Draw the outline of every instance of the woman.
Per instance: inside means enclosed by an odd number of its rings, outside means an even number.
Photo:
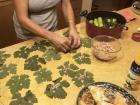
[[[52,42],[55,47],[60,50],[64,52],[66,52],[72,49],[79,47],[80,43],[80,38],[76,30],[75,24],[74,15],[70,1],[71,0],[13,0],[14,2],[15,11],[13,19],[14,20],[14,24],[17,35],[18,38],[26,40],[27,39],[29,39],[37,35],[41,37],[45,38]],[[69,24],[70,33],[69,34],[69,38],[63,37],[54,32],[52,32],[56,30],[57,23],[57,19],[56,6],[60,1],[62,4],[62,10],[64,15],[66,19]]]

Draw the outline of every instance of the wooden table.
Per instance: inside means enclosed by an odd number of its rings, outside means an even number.
[[[59,60],[52,60],[48,62],[45,64],[41,64],[42,68],[46,68],[50,71],[52,72],[52,78],[53,79],[49,81],[38,83],[37,82],[35,78],[38,76],[33,74],[38,71],[24,70],[24,64],[26,59],[18,58],[14,58],[13,54],[14,54],[15,51],[19,50],[20,47],[26,46],[29,48],[33,45],[35,41],[37,42],[43,39],[36,38],[32,40],[31,40],[1,49],[0,51],[6,51],[7,54],[11,54],[11,57],[7,58],[5,62],[6,65],[11,64],[16,64],[16,74],[12,73],[0,79],[0,105],[9,105],[9,104],[12,100],[12,95],[8,85],[7,87],[6,85],[10,78],[14,76],[16,77],[17,75],[20,76],[24,74],[29,76],[30,82],[29,88],[24,88],[19,91],[19,92],[22,96],[20,97],[24,97],[26,92],[30,89],[34,95],[35,94],[36,97],[38,101],[38,103],[33,104],[36,105],[75,105],[77,95],[82,87],[77,87],[69,76],[64,75],[62,80],[67,80],[68,83],[69,81],[70,86],[63,89],[65,90],[67,94],[66,98],[62,99],[56,98],[50,98],[44,94],[45,89],[48,84],[52,84],[52,81],[56,79],[61,76],[60,75],[59,71],[57,68],[58,66],[63,65],[65,61],[69,61],[70,64],[74,64],[78,66],[81,69],[85,69],[93,74],[95,82],[103,81],[105,82],[109,82],[115,84],[116,84],[122,87],[125,82],[126,77],[129,70],[130,66],[136,55],[140,55],[140,43],[138,42],[133,41],[131,38],[132,33],[136,31],[139,26],[140,28],[140,16],[136,15],[137,19],[131,22],[127,23],[127,26],[129,26],[129,30],[122,33],[122,38],[118,40],[120,40],[122,46],[121,55],[118,59],[108,62],[103,62],[96,59],[92,54],[92,49],[90,48],[81,47],[81,48],[77,50],[77,53],[69,53],[65,54],[61,53],[60,54],[62,58]],[[79,52],[88,54],[89,55],[91,60],[91,64],[77,64],[73,58],[73,56]],[[87,37],[85,27],[85,23],[82,23],[77,25],[78,31],[80,34],[82,38]],[[33,56],[34,55],[38,55],[40,58],[44,53],[45,52],[38,51],[35,51],[31,52],[28,58]],[[140,103],[140,90],[138,91],[128,91],[136,97],[136,98]],[[62,34],[65,30],[61,30],[56,33]]]

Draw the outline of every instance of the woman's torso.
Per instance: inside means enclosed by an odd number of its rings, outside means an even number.
[[[29,1],[28,4],[28,15],[30,19],[39,25],[47,30],[49,30],[54,31],[56,29],[57,25],[57,18],[56,7],[55,9],[56,5],[62,0],[27,0]],[[14,22],[15,30],[17,34],[17,38],[18,37],[22,39],[28,39],[33,37],[34,35],[30,32],[28,31],[20,25],[16,16],[16,13],[14,13],[14,17],[13,18]]]

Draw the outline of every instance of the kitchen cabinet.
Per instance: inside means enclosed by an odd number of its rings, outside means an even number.
[[[79,15],[82,9],[82,0],[71,0],[71,2],[74,12],[76,23],[79,23],[81,18],[80,19],[80,15]],[[65,20],[62,12],[61,5],[60,3],[58,6],[58,29],[61,29],[68,26],[68,24]]]
[[[118,10],[131,6],[131,5],[134,0],[91,0],[93,1],[92,6],[92,11],[95,10],[110,10],[108,11]]]
[[[0,48],[10,45],[14,43],[15,43],[16,39],[16,34],[14,30],[13,21],[12,16],[13,18],[13,10],[14,12],[12,1],[10,0],[0,0]]]

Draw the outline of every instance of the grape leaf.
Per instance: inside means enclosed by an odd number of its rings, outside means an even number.
[[[51,59],[56,60],[60,60],[61,59],[61,55],[60,54],[55,48],[51,47],[50,48],[49,47],[45,53],[44,53],[43,57],[46,61],[47,62],[53,60]]]
[[[35,95],[29,90],[30,91],[27,91],[25,96],[23,97],[22,98],[20,94],[19,97],[18,97],[15,99],[11,101],[10,105],[32,105],[36,103],[38,103],[38,101]]]
[[[28,57],[31,52],[30,48],[27,48],[26,46],[22,46],[24,47],[21,47],[18,51],[14,52],[14,57],[17,58],[21,58],[25,59],[28,58]]]
[[[31,48],[31,51],[38,51],[36,50],[43,52],[45,52],[48,46],[49,48],[51,46],[50,42],[46,40],[43,40],[37,43],[36,41],[34,44]]]
[[[49,41],[47,40],[43,40],[39,42],[42,46],[50,47],[51,45]]]
[[[16,74],[16,65],[14,64],[11,64],[7,65],[3,65],[0,69],[0,79],[3,79],[4,78],[10,74]]]
[[[26,60],[24,65],[24,69],[27,70],[36,71],[40,69],[41,69],[41,65],[39,64],[46,64],[46,62],[44,58],[41,58],[37,55],[35,55],[27,59]]]
[[[66,91],[63,89],[69,87],[70,85],[67,81],[63,80],[61,79],[63,78],[57,78],[59,79],[55,80],[56,81],[52,83],[54,84],[51,84],[47,85],[46,89],[44,93],[45,94],[47,94],[45,95],[51,98],[65,99],[67,95]]]
[[[0,66],[1,66],[5,63],[6,59],[10,57],[12,55],[8,54],[5,54],[5,51],[0,51]]]
[[[65,30],[67,31],[63,32],[63,36],[68,37],[69,37],[69,30]]]
[[[84,85],[85,86],[89,84],[92,84],[94,82],[93,75],[93,74],[87,71],[84,70],[86,69],[81,69],[77,71],[76,70],[76,74],[74,78],[72,78],[72,81],[74,81],[74,84],[78,87],[80,87]]]
[[[59,69],[59,72],[61,76],[66,75],[68,75],[70,77],[74,77],[75,75],[75,70],[76,70],[80,69],[75,65],[73,64],[69,64],[69,61],[67,61],[63,63],[65,64],[58,67],[56,68]]]
[[[47,71],[47,69],[42,69],[34,73],[34,77],[35,76],[37,77],[35,78],[38,84],[39,84],[46,81],[51,81],[52,79],[51,74],[52,76],[52,72],[51,71]]]
[[[36,97],[30,90],[28,91],[27,91],[25,96],[24,97],[24,98],[27,102],[31,104],[36,103],[38,102]]]
[[[74,50],[70,50],[70,53],[77,53],[77,49],[72,49]]]
[[[30,80],[28,75],[21,75],[19,76],[12,76],[10,80],[8,80],[8,83],[7,81],[6,86],[8,86],[13,96],[17,94],[18,92],[19,91],[23,89],[28,89],[30,85]]]
[[[31,51],[40,51],[45,52],[46,50],[46,46],[43,46],[42,44],[35,42],[33,46],[31,47]]]
[[[81,38],[81,42],[82,46],[87,48],[91,48],[92,44],[91,46],[91,38],[87,37],[83,38]]]
[[[74,60],[79,64],[91,64],[91,62],[90,55],[83,53],[77,53],[77,54],[73,56]]]

